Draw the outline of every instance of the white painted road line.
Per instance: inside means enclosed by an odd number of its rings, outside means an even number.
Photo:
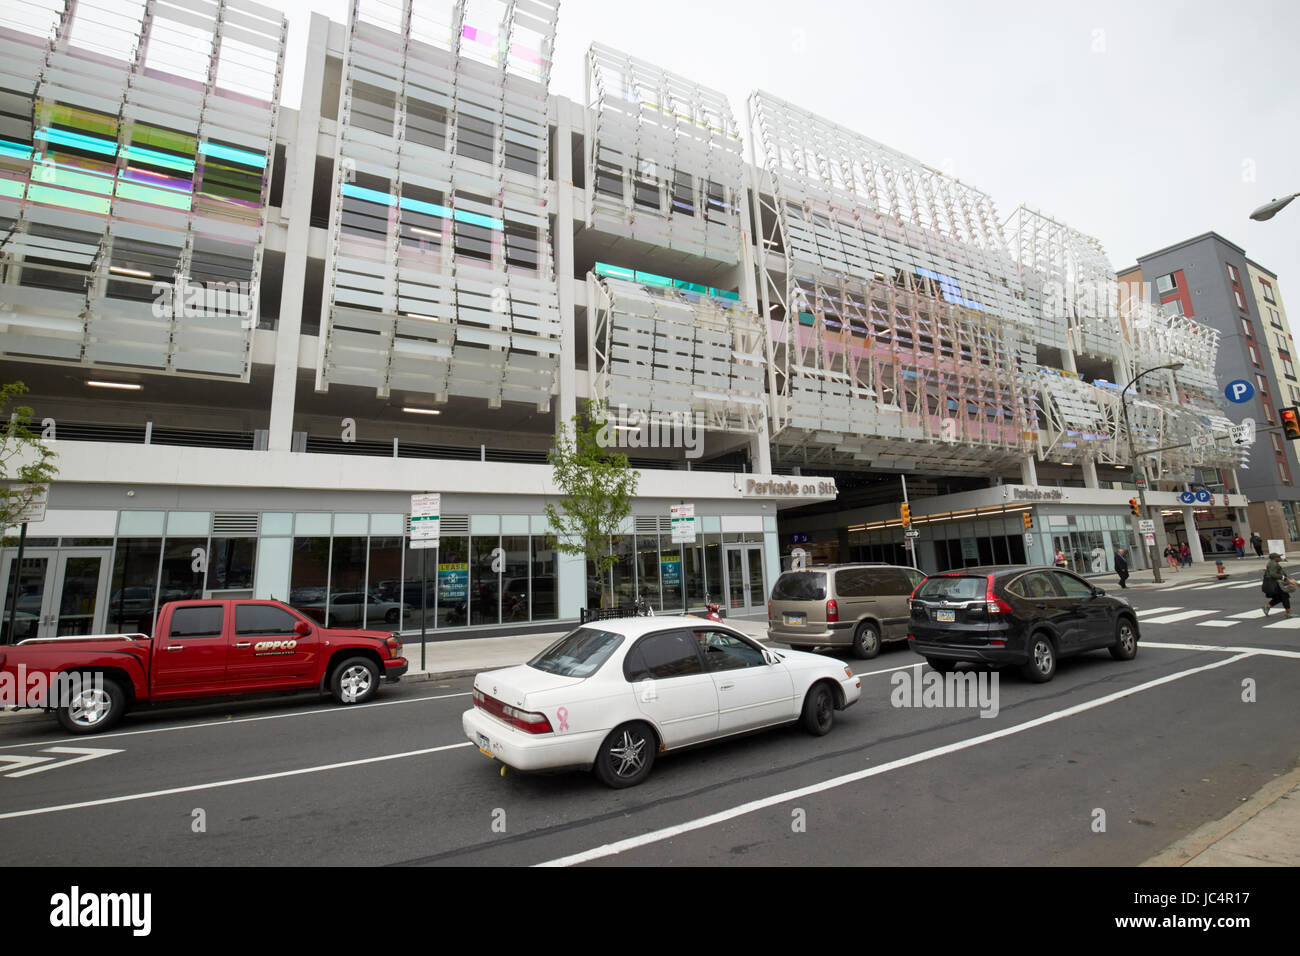
[[[307,716],[343,713],[359,713],[375,708],[471,696],[471,692],[395,700],[382,700],[352,707],[336,705],[311,710],[190,724],[183,724],[143,730],[125,731],[96,735],[94,740],[99,741],[113,738],[162,733],[221,726],[232,726],[255,722]],[[0,749],[7,750],[29,747],[45,746],[54,743],[84,741],[84,736],[71,737],[15,744],[0,743]]]
[[[1207,651],[1242,654],[1257,656],[1268,656],[1300,660],[1300,651],[1294,651],[1260,647],[1202,644],[1195,644],[1168,642],[1155,642],[1141,641],[1140,646],[1144,648],[1201,651]]]
[[[426,755],[473,745],[468,741],[460,743],[406,752],[293,770],[154,791],[26,810],[0,813],[0,820],[25,817],[91,807],[115,804],[204,790],[215,789],[371,764]]]
[[[1163,615],[1158,617],[1145,617],[1141,619],[1143,624],[1160,624],[1175,623],[1193,618],[1217,613],[1217,609],[1203,609],[1201,610],[1187,610],[1176,613]]]
[[[1252,652],[1246,652],[1160,678],[1000,730],[929,750],[804,787],[773,795],[691,821],[535,865],[552,867],[569,866],[615,855],[711,826],[770,807],[840,787],[879,775],[1016,734],[1078,714],[1182,678],[1228,665],[1252,657]]]
[[[1300,628],[1300,617],[1295,617],[1289,618],[1283,617],[1274,623],[1264,625],[1265,629],[1293,629]]]
[[[1242,619],[1261,618],[1265,616],[1262,610],[1262,604],[1260,609],[1253,609],[1248,611],[1232,614],[1227,616],[1236,619]]]
[[[1232,620],[1211,620],[1209,621],[1202,621],[1196,622],[1197,626],[1204,627],[1226,628],[1236,625],[1240,621]]]
[[[1145,609],[1140,609],[1136,612],[1140,620],[1145,620],[1145,615],[1158,614],[1173,611],[1181,610],[1181,606],[1168,606]]]

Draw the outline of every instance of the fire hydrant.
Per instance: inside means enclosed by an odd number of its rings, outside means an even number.
[[[1220,580],[1227,578],[1228,576],[1222,559],[1216,559],[1216,566],[1217,578]]]

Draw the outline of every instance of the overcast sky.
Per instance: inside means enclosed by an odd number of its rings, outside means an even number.
[[[1266,224],[1249,221],[1250,210],[1273,197],[1300,191],[1300,4],[1290,0],[1155,0],[1073,3],[1016,0],[721,2],[714,0],[561,0],[551,92],[582,100],[585,51],[594,39],[725,92],[744,134],[746,96],[758,87],[959,177],[992,196],[1004,220],[1022,201],[1101,240],[1116,268],[1132,265],[1139,255],[1214,229],[1279,276],[1294,316],[1300,308],[1300,200]],[[290,24],[284,103],[297,106],[309,11],[345,21],[349,0],[262,0],[285,8]]]

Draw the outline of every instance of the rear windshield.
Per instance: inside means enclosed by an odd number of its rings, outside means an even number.
[[[792,572],[782,574],[777,580],[773,588],[771,599],[782,601],[817,601],[824,600],[826,596],[826,574],[822,572]]]
[[[623,640],[624,636],[601,630],[583,627],[569,633],[528,661],[528,665],[545,672],[568,677],[586,678],[596,672]]]
[[[972,576],[954,576],[939,575],[928,577],[921,585],[914,597],[922,599],[958,601],[983,599],[986,593],[987,578]]]

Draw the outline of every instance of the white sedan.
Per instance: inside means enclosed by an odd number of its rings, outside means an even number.
[[[862,684],[844,664],[821,655],[764,648],[750,638],[723,625],[692,617],[641,617],[594,622],[570,632],[526,664],[479,674],[474,682],[474,707],[463,714],[463,728],[469,740],[488,756],[522,772],[590,768],[608,786],[619,788],[637,785],[647,777],[657,754],[767,727],[800,722],[807,732],[819,736],[830,732],[834,712],[858,701]]]

